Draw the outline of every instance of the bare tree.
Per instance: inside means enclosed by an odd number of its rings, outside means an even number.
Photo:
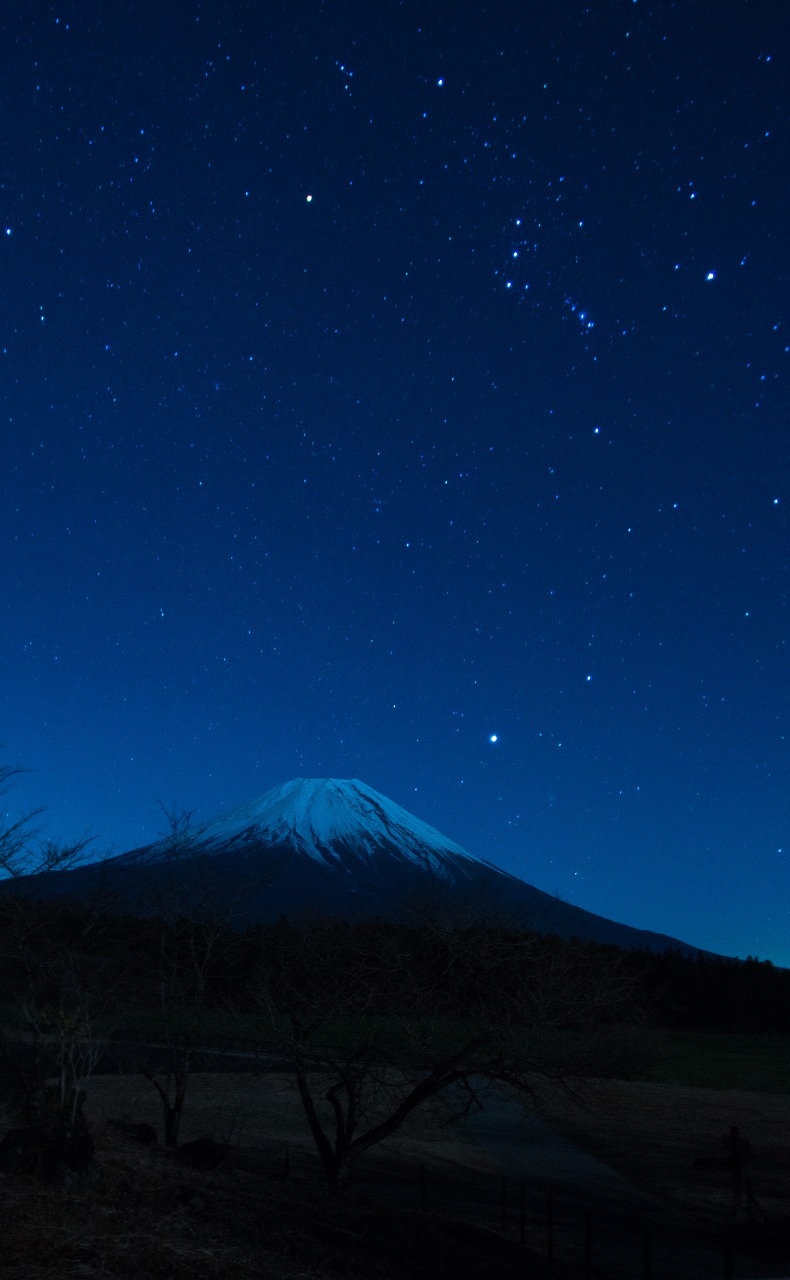
[[[52,871],[70,869],[82,861],[86,850],[94,838],[87,833],[74,842],[65,844],[40,839],[43,828],[34,825],[45,811],[41,806],[24,814],[7,826],[0,829],[0,867],[6,874],[6,878],[17,880]],[[12,790],[13,780],[28,771],[18,766],[0,766],[0,800]]]
[[[87,904],[70,937],[54,938],[53,915],[40,899],[41,877],[50,872],[67,870],[80,865],[92,840],[88,833],[69,845],[42,838],[42,828],[35,825],[44,809],[33,810],[0,829],[0,864],[6,884],[0,902],[3,908],[4,969],[15,975],[5,997],[17,1011],[16,1036],[23,1035],[27,1049],[20,1054],[18,1042],[4,1030],[1,1052],[18,1077],[28,1105],[33,1097],[41,1094],[45,1077],[57,1076],[60,1107],[74,1112],[83,1080],[93,1069],[102,1051],[97,1021],[98,1006],[107,999],[112,985],[103,977],[99,981],[95,958],[84,965],[82,953],[89,950],[99,917]],[[20,766],[0,766],[0,797],[5,797],[23,770]]]
[[[157,932],[156,951],[152,954],[151,991],[155,990],[163,1048],[162,1060],[154,1066],[141,1065],[141,1073],[153,1084],[161,1102],[165,1145],[176,1147],[194,1057],[214,995],[214,976],[238,943],[230,924],[234,903],[217,891],[216,863],[200,849],[204,828],[195,824],[192,812],[159,803],[168,824],[159,839],[161,873],[148,893],[146,912],[155,917]],[[183,863],[188,859],[186,877]]]
[[[531,1092],[537,1075],[560,1073],[557,1032],[587,1030],[622,1006],[625,993],[617,978],[568,946],[519,931],[478,926],[407,929],[380,923],[370,926],[315,920],[269,930],[269,946],[259,954],[254,1002],[266,1016],[273,1041],[293,1065],[295,1081],[309,1128],[330,1185],[345,1181],[357,1160],[370,1148],[393,1135],[413,1111],[434,1099],[444,1102],[450,1116],[481,1105],[481,1084],[500,1081]]]
[[[24,873],[21,869],[21,860],[25,857],[30,841],[39,834],[39,829],[33,828],[33,824],[44,811],[41,807],[23,815],[6,827],[0,829],[0,866],[10,876],[17,876]],[[20,766],[0,766],[0,799],[4,798],[12,788],[13,780],[25,771]]]
[[[19,995],[17,1002],[23,1028],[29,1036],[34,1062],[43,1068],[52,1087],[51,1100],[70,1122],[74,1122],[87,1079],[93,1072],[109,1045],[115,1011],[114,991],[123,978],[115,965],[102,964],[97,957],[65,948],[51,956],[35,957],[29,969],[38,969],[37,975],[31,972],[27,990]],[[40,1092],[42,1070],[38,1069],[34,1076]]]

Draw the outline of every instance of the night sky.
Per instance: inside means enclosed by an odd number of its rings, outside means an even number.
[[[781,0],[538,0],[532,3],[321,0],[33,3],[6,7],[1,25],[0,244],[0,738],[3,762],[32,770],[3,802],[9,815],[43,804],[53,840],[94,832],[96,856],[150,842],[164,826],[157,798],[210,817],[293,777],[359,777],[475,853],[582,907],[719,951],[790,963],[790,841],[788,792],[788,248],[790,83]]]

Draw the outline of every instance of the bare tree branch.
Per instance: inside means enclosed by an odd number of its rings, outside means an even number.
[[[475,924],[456,926],[437,921],[417,928],[314,920],[275,925],[259,955],[253,1002],[269,1021],[272,1038],[294,1066],[296,1084],[308,1124],[329,1183],[342,1182],[363,1153],[393,1135],[413,1111],[433,1099],[446,1101],[448,1114],[463,1114],[481,1105],[480,1082],[502,1082],[531,1093],[537,1076],[562,1074],[562,1034],[571,1034],[577,1047],[581,1037],[622,1007],[623,989],[615,975],[581,948],[514,929]]]

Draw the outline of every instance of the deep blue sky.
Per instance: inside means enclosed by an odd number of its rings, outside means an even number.
[[[360,777],[476,853],[583,907],[719,951],[790,962],[790,842],[788,794],[788,83],[782,0],[543,0],[529,5],[413,0],[146,3],[7,6],[2,23],[0,173],[0,734],[5,762],[33,770],[5,801],[8,814],[43,803],[52,839],[94,832],[96,854],[146,843],[162,828],[156,798],[211,816],[294,776]]]

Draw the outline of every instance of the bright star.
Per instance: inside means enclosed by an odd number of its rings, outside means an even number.
[[[489,736],[489,741],[493,744],[497,743],[499,739],[498,738],[498,734],[494,733]]]

